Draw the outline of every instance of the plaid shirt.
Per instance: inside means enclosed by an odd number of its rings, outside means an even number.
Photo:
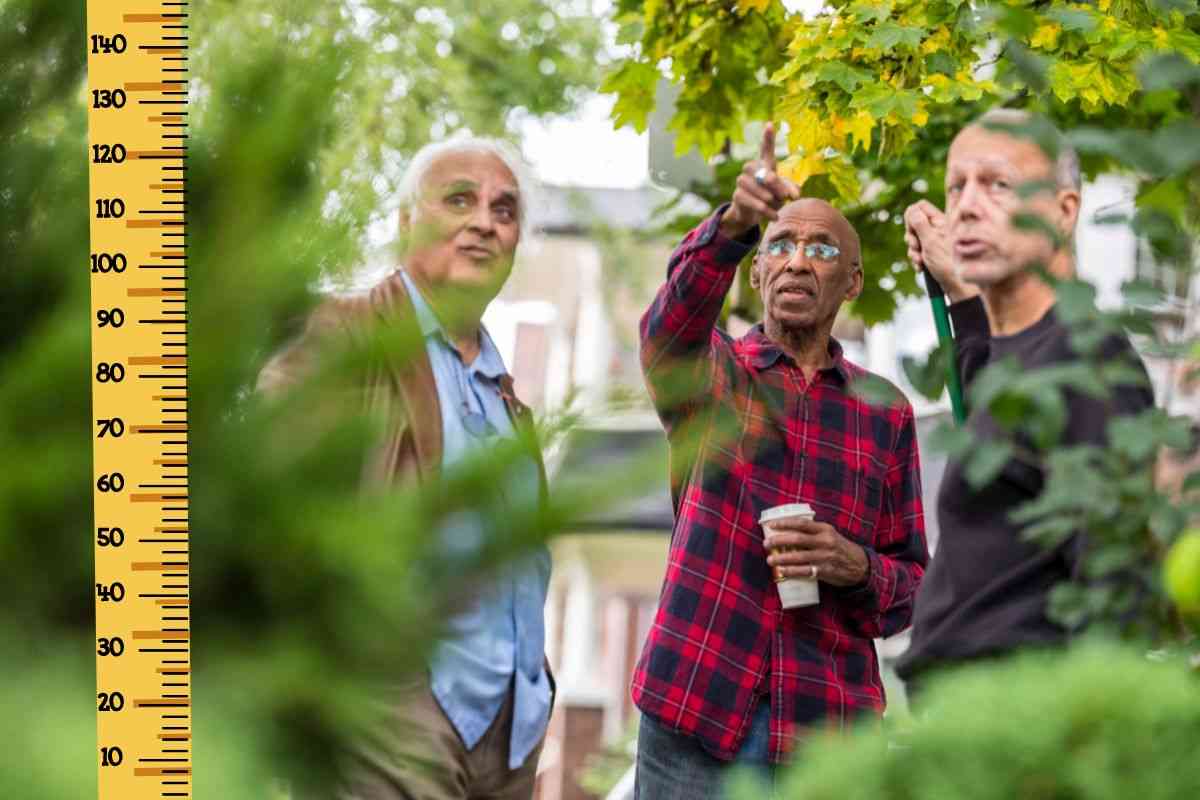
[[[632,697],[643,713],[680,734],[693,736],[715,757],[730,761],[746,736],[757,698],[769,694],[771,705],[770,758],[779,763],[804,729],[829,724],[841,727],[862,713],[881,714],[886,701],[873,639],[894,634],[909,626],[915,595],[927,561],[915,427],[911,406],[902,399],[887,407],[872,405],[848,392],[848,383],[867,372],[845,360],[838,342],[830,340],[834,364],[807,383],[800,369],[757,327],[736,341],[715,326],[738,263],[757,244],[757,229],[744,241],[726,239],[717,229],[723,207],[685,238],[670,260],[667,280],[641,321],[641,358],[647,382],[670,441],[675,522],[660,603],[633,678]],[[821,583],[819,605],[783,612],[767,561],[758,517],[765,508],[791,502],[809,502],[818,518],[864,548],[870,572],[863,586],[843,588]]]

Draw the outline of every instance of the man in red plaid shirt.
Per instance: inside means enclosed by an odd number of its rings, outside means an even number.
[[[755,764],[772,773],[800,735],[820,727],[841,728],[859,716],[881,714],[886,701],[873,640],[907,628],[928,555],[924,532],[917,444],[912,408],[897,390],[891,404],[875,404],[853,393],[852,384],[869,373],[846,360],[830,332],[841,304],[858,296],[863,284],[858,236],[845,218],[823,200],[801,199],[797,186],[775,173],[774,130],[768,125],[759,160],[747,164],[731,200],[685,238],[670,260],[667,280],[641,321],[641,353],[646,379],[670,441],[675,524],[659,608],[634,675],[631,694],[643,714],[639,736],[635,796],[647,800],[719,798],[729,763]],[[764,321],[738,340],[716,327],[719,313],[740,261],[757,246],[750,282],[763,298]],[[790,577],[818,579],[820,604],[784,611],[771,569]],[[816,521],[782,524],[766,540],[758,520],[762,510],[787,503],[808,503]]]

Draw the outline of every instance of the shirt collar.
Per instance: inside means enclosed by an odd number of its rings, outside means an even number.
[[[420,332],[424,338],[436,337],[453,349],[457,350],[447,335],[436,313],[423,296],[420,290],[405,270],[401,268],[400,275],[414,308]],[[470,368],[488,378],[495,379],[507,374],[507,369],[487,329],[480,323],[480,351]]]
[[[742,338],[750,364],[760,370],[767,369],[774,365],[779,359],[787,357],[783,350],[766,336],[762,323],[758,323]],[[850,383],[851,376],[845,360],[842,345],[834,338],[830,336],[828,350],[833,365],[827,370],[839,376],[844,383]]]

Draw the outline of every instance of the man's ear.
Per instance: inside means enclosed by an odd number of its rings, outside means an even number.
[[[852,301],[859,297],[864,287],[864,273],[861,264],[852,267],[851,284],[845,296],[845,301]]]
[[[760,261],[760,255],[757,251],[751,263],[750,276],[750,284],[751,288],[757,291],[760,287],[759,267]]]
[[[1060,232],[1064,238],[1070,238],[1076,227],[1081,205],[1081,197],[1078,191],[1071,189],[1058,191],[1057,198],[1058,208],[1062,221],[1062,228]]]

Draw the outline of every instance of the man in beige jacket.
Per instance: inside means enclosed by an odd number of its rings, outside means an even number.
[[[527,444],[526,455],[502,479],[533,503],[545,493],[544,471],[525,407],[514,397],[512,380],[480,319],[511,273],[515,251],[528,217],[520,157],[502,142],[467,138],[430,145],[416,154],[401,185],[402,266],[365,293],[328,298],[313,312],[303,333],[270,361],[260,374],[259,390],[278,395],[316,373],[330,348],[359,346],[367,355],[348,388],[358,407],[384,425],[364,459],[364,484],[374,490],[432,484],[463,463],[511,440]],[[365,800],[503,798],[526,800],[532,795],[537,763],[552,704],[553,684],[544,660],[543,609],[551,564],[545,548],[501,572],[470,606],[449,621],[427,671],[395,710],[392,728],[361,751],[345,797]],[[484,538],[493,519],[461,514],[439,534],[450,549],[472,546]]]

